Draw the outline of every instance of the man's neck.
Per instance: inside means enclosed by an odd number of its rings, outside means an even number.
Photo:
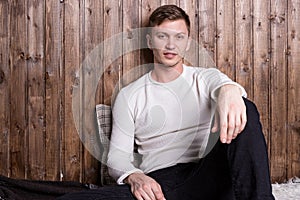
[[[182,63],[178,63],[177,65],[172,67],[168,66],[164,66],[159,64],[154,64],[154,68],[151,74],[152,79],[153,79],[158,82],[165,83],[172,81],[176,79],[182,74],[183,70],[183,65]]]

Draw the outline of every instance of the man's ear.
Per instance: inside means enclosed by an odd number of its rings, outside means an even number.
[[[147,40],[147,44],[148,48],[152,50],[152,40],[150,34],[147,34],[146,37]]]

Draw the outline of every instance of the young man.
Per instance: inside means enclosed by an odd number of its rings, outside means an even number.
[[[93,191],[67,195],[63,199],[108,199],[169,200],[216,199],[265,200],[274,199],[271,192],[266,146],[256,108],[251,102],[242,97],[246,95],[243,88],[216,69],[211,69],[188,67],[183,64],[183,58],[189,47],[190,22],[187,14],[181,9],[174,5],[166,5],[156,9],[150,17],[150,24],[151,30],[147,36],[148,47],[153,51],[154,59],[154,67],[152,71],[121,90],[116,99],[113,109],[113,126],[108,161],[111,176],[115,178],[119,186],[105,187]],[[140,163],[134,165],[134,145],[137,145],[137,149],[140,156]],[[220,140],[211,142],[216,133],[213,132],[219,132]]]

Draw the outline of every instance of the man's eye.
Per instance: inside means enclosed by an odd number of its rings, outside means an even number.
[[[159,34],[158,37],[160,39],[165,39],[167,37],[163,34]]]
[[[178,34],[177,39],[180,40],[184,39],[184,35],[179,35]]]

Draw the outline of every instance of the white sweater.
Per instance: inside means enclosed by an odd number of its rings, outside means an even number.
[[[109,152],[108,155],[108,165],[110,175],[117,180],[118,184],[122,184],[124,179],[130,174],[134,172],[141,172],[145,173],[175,165],[179,163],[196,162],[203,156],[205,151],[215,110],[215,103],[218,89],[225,84],[233,84],[239,86],[243,92],[243,96],[247,96],[243,87],[229,79],[225,74],[214,68],[203,68],[189,67],[184,65],[182,74],[176,79],[170,82],[164,83],[157,82],[151,78],[151,72],[146,74],[120,91],[113,107],[113,126]],[[134,153],[134,142],[137,146],[137,149],[140,156],[140,162],[138,165],[133,162],[136,153]]]

